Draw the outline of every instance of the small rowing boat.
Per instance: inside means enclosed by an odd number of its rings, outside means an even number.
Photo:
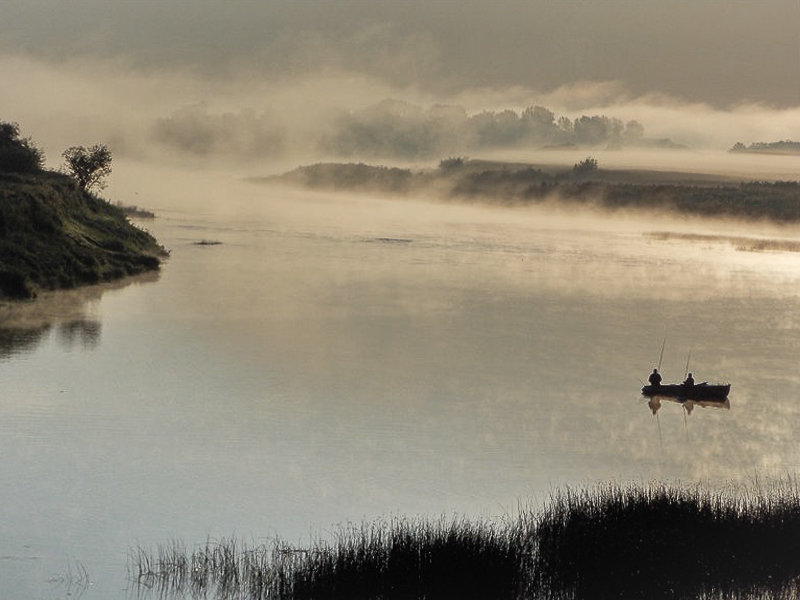
[[[717,398],[721,399],[727,397],[730,391],[731,385],[728,384],[721,385],[704,383],[689,386],[682,384],[650,385],[645,385],[642,389],[642,395],[647,396],[661,396],[688,399],[704,399]]]

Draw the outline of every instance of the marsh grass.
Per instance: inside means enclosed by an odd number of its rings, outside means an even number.
[[[220,598],[364,599],[369,598],[514,598],[519,596],[525,582],[519,578],[529,570],[525,565],[532,559],[531,532],[521,530],[525,520],[475,522],[457,518],[430,520],[396,518],[340,527],[329,540],[318,540],[304,548],[293,547],[280,540],[250,548],[233,539],[211,541],[189,553],[181,543],[175,541],[150,552],[138,547],[131,555],[128,574],[139,592],[153,590],[160,598],[171,594],[198,597],[213,594]]]
[[[613,598],[648,599],[797,598],[800,587],[800,493],[794,479],[775,483],[714,489],[662,484],[607,484],[581,489],[564,488],[554,492],[540,511],[523,510],[514,518],[491,520],[395,518],[341,526],[329,536],[300,549],[277,539],[263,545],[245,545],[234,539],[207,542],[190,552],[178,541],[149,552],[141,548],[131,553],[130,576],[136,590],[167,596],[297,600],[422,599],[568,599]]]
[[[555,493],[541,515],[536,532],[537,551],[533,568],[534,586],[545,598],[692,598],[797,597],[800,581],[800,496],[796,481],[788,479],[766,485],[756,481],[750,487],[730,487],[714,490],[701,487],[685,487],[660,484],[622,486],[610,484],[586,490],[566,489]]]

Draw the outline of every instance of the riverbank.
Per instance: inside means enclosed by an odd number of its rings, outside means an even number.
[[[168,253],[152,235],[130,223],[122,209],[82,189],[69,177],[55,172],[41,171],[27,174],[0,173],[0,299],[31,299],[42,289],[63,289],[109,281],[157,269]]]
[[[451,158],[442,161],[437,169],[420,170],[349,163],[321,163],[299,167],[281,175],[255,179],[256,182],[290,185],[314,189],[386,194],[400,196],[415,194],[444,200],[481,202],[496,205],[517,205],[555,203],[563,205],[600,207],[607,210],[664,211],[686,215],[772,221],[778,223],[795,223],[800,221],[800,181],[753,181],[708,174],[600,168],[592,158],[575,165],[560,167]]]

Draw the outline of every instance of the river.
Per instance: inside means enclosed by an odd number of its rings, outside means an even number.
[[[129,598],[126,567],[130,551],[178,540],[190,547],[224,535],[258,542],[276,535],[293,543],[324,536],[341,524],[392,515],[459,515],[499,518],[541,503],[555,487],[610,480],[724,483],[795,474],[800,464],[797,354],[800,349],[800,254],[782,251],[749,251],[727,236],[800,241],[799,230],[671,218],[511,209],[274,189],[213,173],[149,174],[132,168],[120,170],[119,195],[156,210],[158,219],[142,222],[172,253],[160,272],[101,287],[45,294],[37,303],[0,307],[0,505],[0,594],[5,598]],[[654,415],[639,389],[661,357],[665,381],[680,381],[688,365],[697,381],[727,381],[733,384],[728,406],[688,408],[665,401]],[[696,233],[694,238],[652,236],[653,232]]]

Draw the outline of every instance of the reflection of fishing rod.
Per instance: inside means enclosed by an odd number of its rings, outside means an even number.
[[[656,418],[659,437],[659,443],[660,453],[663,458],[663,440],[659,417],[658,413],[656,413],[655,416]]]

